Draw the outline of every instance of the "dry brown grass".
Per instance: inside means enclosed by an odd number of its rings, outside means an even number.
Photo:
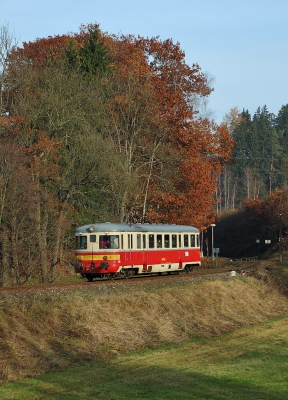
[[[199,283],[188,283],[181,286],[165,287],[153,290],[144,287],[106,293],[94,292],[80,292],[68,295],[48,296],[34,298],[2,300],[0,312],[0,377],[2,381],[21,378],[57,369],[63,369],[70,365],[76,365],[87,360],[106,359],[120,353],[179,342],[195,337],[205,337],[235,330],[235,328],[255,324],[287,313],[288,299],[271,284],[251,278],[240,279],[206,281]]]

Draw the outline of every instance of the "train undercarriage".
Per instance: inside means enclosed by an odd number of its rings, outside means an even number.
[[[176,270],[161,272],[152,272],[152,268],[143,273],[143,272],[139,273],[139,268],[122,268],[119,272],[113,273],[88,273],[82,274],[80,275],[85,276],[88,282],[92,282],[94,278],[110,280],[113,279],[127,279],[131,278],[135,276],[149,276],[156,275],[160,276],[165,274],[169,275],[174,274],[179,274],[180,272],[184,272],[187,274],[193,271],[195,265],[191,264],[187,264],[184,269],[180,270]]]

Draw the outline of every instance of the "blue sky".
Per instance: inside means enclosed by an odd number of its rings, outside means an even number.
[[[271,113],[277,114],[282,105],[288,104],[288,0],[282,0],[197,0],[100,0],[13,0],[10,4],[5,0],[0,0],[1,8],[0,26],[9,25],[9,32],[18,39],[20,44],[24,41],[33,41],[37,38],[78,32],[81,24],[98,23],[102,31],[112,34],[133,34],[148,37],[158,36],[163,40],[170,38],[185,51],[187,64],[198,63],[203,71],[213,78],[214,93],[209,98],[208,106],[215,120],[220,123],[225,114],[233,107],[248,109],[252,116],[257,108],[266,105]]]

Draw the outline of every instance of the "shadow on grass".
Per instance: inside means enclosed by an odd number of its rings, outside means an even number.
[[[253,378],[253,374],[247,372],[247,376],[240,375],[239,379],[215,377],[217,370],[213,364],[213,376],[182,370],[176,370],[138,365],[134,366],[128,364],[122,365],[101,361],[77,368],[71,368],[61,373],[53,373],[38,377],[8,384],[0,387],[0,399],[5,400],[11,399],[18,400],[50,399],[57,400],[96,399],[115,400],[130,399],[137,400],[158,399],[162,400],[189,399],[231,399],[235,400],[244,399],[280,400],[288,398],[288,390],[280,386],[274,386],[270,389],[259,387]]]

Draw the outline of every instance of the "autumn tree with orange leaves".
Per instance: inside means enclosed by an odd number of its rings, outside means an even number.
[[[121,36],[114,39],[112,53],[117,67],[112,76],[113,82],[122,83],[108,104],[110,113],[108,120],[109,124],[107,131],[113,142],[118,145],[118,152],[124,154],[122,169],[127,181],[129,176],[136,175],[136,184],[123,191],[120,214],[120,220],[126,220],[130,217],[135,220],[155,222],[167,222],[193,224],[202,227],[207,226],[214,218],[212,206],[217,200],[214,196],[216,188],[217,174],[221,171],[223,163],[229,159],[233,143],[227,130],[224,126],[219,127],[209,121],[198,117],[197,102],[200,98],[210,95],[211,90],[204,75],[198,65],[188,66],[185,62],[185,55],[178,44],[174,44],[171,40],[161,41],[157,38],[147,39]],[[126,206],[126,216],[123,210]],[[115,105],[111,110],[111,103]]]

